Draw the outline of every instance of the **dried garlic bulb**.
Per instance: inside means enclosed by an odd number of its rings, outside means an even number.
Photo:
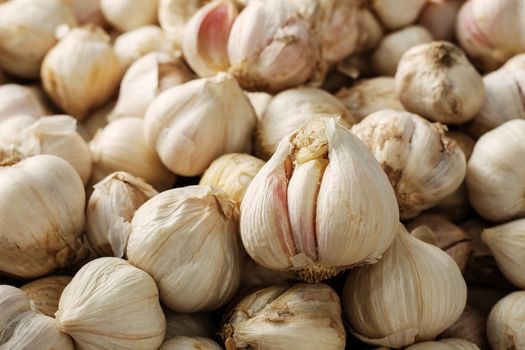
[[[63,159],[50,155],[38,155],[16,162],[16,157],[5,159],[0,151],[0,239],[3,243],[0,247],[0,271],[17,277],[26,278],[38,277],[47,274],[56,268],[66,267],[79,257],[83,251],[80,239],[84,225],[84,215],[85,197],[83,184],[75,169]]]
[[[89,113],[83,121],[77,124],[77,131],[84,139],[87,142],[91,141],[99,130],[104,128],[108,123],[108,117],[112,110],[114,109],[116,101],[112,100],[101,107]]]
[[[144,120],[144,131],[147,141],[156,151],[165,166],[175,173],[185,176],[196,176],[202,174],[215,158],[223,154],[234,152],[249,152],[251,148],[251,135],[256,122],[255,112],[246,96],[234,78],[226,73],[220,73],[214,77],[194,80],[166,90],[155,98],[148,107]]]
[[[103,16],[101,11],[100,0],[64,0],[73,7],[74,14],[77,20],[80,25],[90,24],[102,27],[106,26],[106,22]]]
[[[39,76],[41,63],[49,49],[56,43],[55,31],[60,25],[65,24],[72,26],[77,24],[72,10],[68,4],[61,0],[19,0],[9,1],[0,5],[0,65],[4,71],[19,77],[33,79]]]
[[[101,11],[104,17],[111,26],[122,32],[126,32],[149,24],[154,24],[157,20],[157,0],[100,0]]]
[[[525,205],[521,189],[524,185],[525,165],[521,160],[525,151],[525,145],[523,141],[525,136],[525,120],[511,120],[482,136],[475,145],[473,153],[468,163],[468,170],[466,180],[471,204],[478,213],[486,219],[500,222],[525,216]]]
[[[436,41],[430,43],[418,45],[410,49],[401,57],[395,77],[396,89],[399,98],[407,110],[420,115],[430,120],[448,124],[459,124],[469,121],[480,111],[485,99],[485,90],[481,76],[470,63],[461,49],[451,43],[443,41]]]
[[[202,337],[196,337],[180,336],[171,339],[163,343],[159,350],[222,350],[222,347],[214,341],[210,339]]]
[[[118,36],[115,41],[113,48],[115,53],[119,59],[124,70],[128,69],[132,64],[142,57],[149,53],[158,51],[170,52],[171,48],[161,28],[155,25],[147,25],[124,33]]]
[[[32,89],[23,85],[11,84],[5,84],[0,86],[0,123],[14,116],[21,115],[27,115],[36,117],[40,117],[46,114],[46,108],[40,101]]]
[[[428,30],[436,40],[440,40],[453,41],[455,37],[455,27],[457,15],[464,0],[429,0],[423,9],[417,22]]]
[[[502,299],[492,308],[487,320],[487,336],[493,350],[498,350],[521,349],[525,348],[525,324],[523,320],[525,316],[525,291],[520,291],[509,294]]]
[[[341,305],[337,293],[331,288],[324,284],[297,284],[295,285],[277,285],[253,292],[240,301],[231,312],[223,329],[222,333],[227,350],[244,349],[275,350],[285,350],[295,348],[306,350],[345,350],[346,336],[341,317]]]
[[[249,184],[265,162],[248,154],[238,153],[231,153],[221,156],[213,161],[203,175],[199,183],[201,185],[209,185],[218,188],[224,192],[239,205]]]
[[[438,341],[434,341],[426,342],[415,344],[404,349],[406,350],[479,350],[479,347],[475,344],[469,341],[463,339],[455,338],[451,338],[447,339],[443,339]]]
[[[375,48],[379,43],[385,34],[382,26],[374,15],[369,9],[365,8],[360,8],[358,12],[359,40],[358,47],[358,51],[367,51]]]
[[[78,28],[73,28],[48,52],[42,64],[41,77],[44,88],[49,96],[62,110],[80,120],[84,118],[88,111],[101,105],[109,99],[117,88],[121,77],[121,69],[119,61],[110,44],[108,35],[100,28],[92,26]]]
[[[23,285],[20,289],[26,293],[31,301],[34,302],[35,310],[47,316],[54,317],[55,312],[58,310],[58,306],[59,300],[64,288],[68,285],[72,278],[68,276],[47,276],[49,277],[44,277]]]
[[[454,260],[439,248],[424,242],[410,235],[403,226],[399,224],[399,229],[392,245],[377,263],[352,270],[348,276],[343,294],[344,308],[351,327],[351,332],[359,339],[369,344],[398,348],[409,345],[415,342],[431,340],[454,323],[459,318],[466,304],[467,288],[460,271]],[[396,302],[391,302],[394,294]]]
[[[90,349],[109,350],[156,349],[162,344],[165,331],[165,318],[160,305],[157,287],[153,279],[145,272],[134,267],[126,261],[118,258],[107,257],[93,260],[82,267],[64,290],[60,298],[59,309],[56,314],[56,319],[61,329],[72,337],[78,350]]]
[[[247,252],[258,263],[274,270],[297,270],[307,281],[318,281],[330,277],[351,266],[376,262],[392,242],[399,219],[395,195],[387,177],[366,147],[349,131],[341,126],[335,119],[322,117],[312,120],[281,141],[276,152],[257,174],[249,185],[241,204],[240,226],[242,239]]]
[[[442,338],[459,338],[467,340],[475,344],[482,349],[486,349],[488,345],[485,328],[486,328],[486,317],[468,304],[459,319],[455,323],[444,331],[440,336]]]
[[[242,268],[242,277],[240,290],[245,291],[256,286],[265,286],[292,281],[301,281],[300,275],[293,271],[278,271],[267,268],[257,263],[247,255]]]
[[[132,230],[128,243],[126,254],[129,261],[134,265],[149,273],[158,284],[162,302],[175,311],[186,312],[204,311],[216,309],[229,301],[239,286],[241,274],[240,267],[242,255],[242,250],[238,232],[238,210],[234,202],[223,193],[208,186],[189,186],[166,191],[150,199],[137,210],[132,220]]]
[[[173,44],[177,47],[181,47],[182,45],[184,30],[185,25],[196,12],[203,6],[211,0],[158,0],[158,17],[160,25]]]
[[[110,123],[103,129],[99,131],[90,143],[93,161],[93,167],[92,182],[96,183],[100,181],[110,174],[117,171],[124,171],[141,178],[160,191],[170,188],[175,183],[175,175],[165,168],[156,154],[149,146],[144,138],[143,123],[142,119],[138,118],[121,118]]]
[[[213,337],[216,332],[214,321],[211,314],[205,312],[183,313],[178,313],[165,307],[164,312],[166,319],[166,326],[165,341],[176,337],[186,336],[189,337]]]
[[[261,122],[265,112],[273,96],[267,93],[263,92],[245,92],[251,104],[255,111],[258,121]]]
[[[136,210],[145,202],[157,194],[157,191],[143,180],[125,172],[116,172],[109,175],[101,181],[94,185],[94,190],[89,200],[86,211],[86,236],[89,241],[92,248],[99,256],[108,256],[123,257],[131,230],[131,220]]]
[[[331,94],[323,90],[315,88],[298,88],[286,90],[278,94],[271,99],[262,118],[258,123],[255,138],[255,142],[256,154],[263,159],[269,159],[277,149],[279,142],[284,138],[301,126],[319,116],[330,116],[337,115],[342,117],[341,122],[349,126],[356,121],[347,109],[344,104]]]
[[[371,8],[381,21],[385,28],[390,30],[400,28],[408,25],[414,22],[425,5],[427,0],[383,0],[379,1],[375,0],[370,2]]]
[[[405,219],[413,218],[425,209],[429,208],[438,203],[456,190],[461,184],[465,176],[466,168],[465,156],[457,144],[445,136],[445,127],[438,123],[431,123],[415,114],[402,111],[384,110],[371,114],[353,127],[352,132],[363,141],[372,152],[388,176],[395,191],[400,210],[400,218]]]

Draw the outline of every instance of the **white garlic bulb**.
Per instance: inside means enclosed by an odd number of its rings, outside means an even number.
[[[68,276],[48,276],[35,280],[20,287],[20,289],[26,293],[30,300],[34,303],[35,311],[36,311],[48,316],[53,317],[58,308],[59,300],[63,290],[71,280],[72,278]]]
[[[238,234],[238,210],[234,202],[221,192],[208,186],[189,186],[166,191],[150,199],[137,210],[132,220],[132,230],[128,243],[126,254],[129,261],[134,265],[149,273],[158,284],[162,302],[173,310],[181,312],[189,312],[213,310],[225,304],[234,294],[240,284],[242,249]]]
[[[415,344],[406,348],[405,350],[479,350],[479,347],[475,344],[469,341],[463,339],[453,338],[448,339],[444,339],[437,341],[424,342]]]
[[[210,339],[202,337],[197,337],[179,336],[171,339],[163,343],[159,350],[222,350],[222,347],[214,341]]]
[[[0,86],[0,123],[11,117],[18,115],[27,115],[36,117],[40,117],[46,114],[45,106],[41,103],[35,94],[34,91],[27,87],[22,85],[12,84],[5,84]]]
[[[158,17],[160,25],[175,47],[182,47],[184,28],[187,22],[200,8],[211,0],[159,0],[158,9]]]
[[[406,26],[412,23],[416,20],[426,3],[426,0],[383,0],[379,1],[372,1],[370,4],[372,9],[379,18],[385,27],[390,30]]]
[[[80,120],[84,118],[89,110],[101,105],[109,99],[117,88],[121,77],[121,69],[119,61],[110,44],[108,35],[101,28],[90,26],[92,27],[73,28],[48,52],[42,64],[41,77],[44,88],[48,95],[62,110]]]
[[[465,176],[466,170],[465,156],[457,144],[445,136],[445,127],[438,123],[433,124],[414,114],[402,111],[383,110],[371,114],[353,127],[352,132],[367,145],[388,176],[395,191],[400,210],[400,218],[407,219],[414,217],[423,210],[431,207],[454,192],[461,184]]]
[[[212,161],[222,154],[234,152],[249,152],[251,148],[251,135],[256,122],[255,112],[246,96],[232,76],[226,73],[220,73],[214,77],[194,80],[168,89],[155,98],[148,107],[144,120],[144,131],[147,141],[156,151],[165,166],[176,174],[187,176],[194,176],[202,174]]]
[[[317,281],[330,277],[347,268],[359,264],[373,263],[378,260],[392,242],[399,219],[399,213],[393,190],[385,174],[366,147],[349,131],[344,128],[333,118],[320,117],[309,122],[281,141],[274,155],[260,170],[248,187],[241,204],[241,215],[240,224],[242,240],[248,254],[258,263],[274,270],[296,270],[308,281]]]
[[[525,325],[523,321],[525,314],[525,291],[518,291],[507,295],[498,302],[491,310],[487,320],[487,336],[491,346],[495,350],[521,349],[525,347]]]
[[[359,35],[360,35],[358,47],[359,52],[363,51],[367,51],[375,48],[380,42],[384,35],[384,30],[382,26],[374,15],[369,9],[365,8],[361,8],[358,12]]]
[[[461,6],[464,1],[462,0],[429,0],[423,9],[417,22],[428,30],[436,40],[440,40],[453,41],[455,38],[455,28],[457,15]]]
[[[0,123],[0,149],[4,149],[4,152],[6,147],[9,149],[13,148],[12,144],[17,143],[19,138],[19,133],[27,127],[33,124],[37,121],[37,118],[29,115],[22,115],[24,114],[14,116]]]
[[[104,17],[111,26],[122,32],[130,31],[139,27],[155,23],[157,19],[157,0],[100,0],[101,11]]]
[[[410,49],[401,57],[395,77],[396,88],[399,98],[407,110],[420,115],[428,119],[446,124],[461,124],[471,119],[480,111],[485,99],[485,90],[481,76],[469,62],[461,49],[451,43],[443,41],[436,41],[430,43],[418,45]]]
[[[93,165],[92,182],[96,183],[100,181],[110,174],[117,171],[124,171],[141,178],[160,191],[170,188],[175,183],[175,175],[165,168],[158,157],[146,142],[144,138],[143,123],[142,119],[138,118],[121,118],[110,123],[103,129],[99,131],[90,143],[90,148],[92,153]]]
[[[400,223],[399,229],[393,243],[381,260],[375,264],[353,269],[348,276],[343,294],[344,309],[351,327],[350,331],[359,339],[369,344],[398,348],[422,341],[432,340],[456,321],[462,313],[466,303],[467,290],[465,282],[455,261],[443,251],[410,235]],[[392,295],[396,295],[396,302],[392,302]]]
[[[126,249],[128,239],[131,232],[131,220],[136,210],[146,201],[157,194],[156,190],[141,179],[133,176],[125,172],[116,172],[111,174],[95,185],[87,206],[86,215],[86,236],[89,241],[91,246],[96,253],[101,256],[108,256],[123,257]]]
[[[165,307],[164,312],[166,319],[166,327],[165,340],[168,340],[172,338],[184,336],[189,337],[212,337],[215,333],[215,325],[211,313],[202,312],[186,313],[178,313]]]

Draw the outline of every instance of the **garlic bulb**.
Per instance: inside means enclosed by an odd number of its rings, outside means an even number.
[[[431,33],[422,26],[413,25],[393,32],[386,35],[375,49],[371,56],[373,68],[378,74],[386,76],[394,76],[396,72],[399,62],[404,53],[412,47],[422,44],[431,42],[433,39]]]
[[[63,24],[74,26],[76,22],[72,9],[63,0],[19,0],[10,1],[0,5],[0,65],[4,71],[19,77],[33,79],[39,76],[41,63],[49,49],[56,43],[55,32],[56,28]]]
[[[94,191],[91,196],[88,203],[86,213],[86,236],[95,252],[100,256],[108,256],[123,257],[126,249],[128,239],[131,232],[131,220],[136,210],[146,201],[157,194],[156,190],[141,179],[133,176],[125,172],[116,172],[109,175],[101,181],[94,185]]]
[[[401,57],[395,77],[396,88],[399,98],[407,110],[431,120],[447,124],[461,124],[471,119],[480,111],[485,99],[485,90],[482,78],[476,70],[469,62],[461,49],[451,43],[440,41],[418,45],[410,49]]]
[[[183,336],[190,337],[211,337],[216,333],[215,328],[214,321],[210,313],[201,312],[189,313],[179,313],[166,308],[165,307],[164,312],[166,319],[166,327],[165,340]]]
[[[114,119],[133,116],[143,118],[149,105],[157,95],[169,88],[185,83],[191,80],[194,76],[184,62],[180,54],[172,54],[160,52],[154,52],[146,55],[138,59],[126,72],[120,86],[118,101],[114,109],[111,113],[110,119]]]
[[[459,319],[439,336],[442,338],[459,338],[467,340],[475,344],[482,349],[486,349],[488,345],[485,332],[486,324],[486,318],[479,312],[468,304]]]
[[[90,143],[90,148],[92,153],[93,165],[92,182],[95,183],[99,182],[110,174],[116,171],[124,171],[141,178],[160,191],[170,188],[175,183],[175,175],[165,168],[158,157],[145,141],[143,134],[143,121],[139,118],[121,118],[110,123],[103,129],[99,131]]]
[[[375,78],[359,80],[349,88],[342,88],[336,95],[344,104],[351,115],[356,119],[360,121],[370,114],[383,109],[405,110],[398,98],[395,89],[395,85],[394,78],[390,77],[377,77]]]
[[[84,118],[88,111],[106,102],[112,95],[118,86],[121,76],[121,67],[118,59],[109,43],[109,38],[103,30],[97,27],[72,28],[47,54],[42,64],[41,78],[45,90],[50,97],[62,110],[80,120]]]
[[[100,0],[100,4],[103,16],[111,26],[122,32],[126,32],[149,24],[154,24],[157,20],[157,0]]]
[[[384,30],[382,26],[377,19],[368,8],[361,8],[358,12],[359,39],[358,50],[361,51],[367,51],[375,48],[380,42],[384,35]]]
[[[77,131],[83,138],[87,142],[91,141],[99,130],[104,128],[108,123],[108,117],[110,113],[115,107],[115,101],[113,100],[104,105],[89,113],[83,121],[77,124]]]
[[[111,350],[126,349],[157,349],[162,343],[165,331],[165,319],[159,301],[158,291],[154,281],[147,273],[134,267],[126,261],[118,258],[107,257],[93,260],[82,267],[64,290],[60,298],[59,309],[56,314],[56,319],[61,329],[72,337],[78,350],[89,349]]]
[[[147,141],[156,151],[164,165],[173,172],[185,176],[194,176],[202,174],[215,158],[223,154],[233,152],[249,152],[251,148],[251,134],[256,122],[255,113],[249,101],[233,77],[226,73],[220,73],[214,77],[195,80],[166,90],[154,99],[148,107],[144,120],[144,131]]]
[[[452,258],[440,249],[424,242],[410,235],[403,226],[399,224],[399,229],[392,245],[385,253],[382,259],[375,264],[353,269],[348,276],[343,293],[344,309],[351,327],[350,331],[359,339],[369,344],[398,348],[418,342],[431,340],[455,322],[461,314],[466,304],[467,288],[457,265]],[[391,302],[394,294],[396,302]]]
[[[450,338],[448,339],[443,339],[439,341],[434,341],[426,342],[415,344],[404,349],[406,350],[479,350],[479,347],[475,344],[463,339],[455,338]]]
[[[249,184],[265,162],[257,158],[247,154],[237,153],[230,153],[222,156],[213,161],[203,175],[199,183],[201,185],[210,185],[223,191],[233,200],[239,205]]]
[[[280,142],[276,152],[257,174],[249,185],[241,204],[240,230],[246,252],[258,263],[274,270],[297,270],[307,281],[318,281],[330,277],[351,266],[376,262],[392,242],[399,219],[395,195],[387,177],[366,147],[350,132],[337,123],[335,118],[321,117],[308,122]]]
[[[496,69],[504,63],[511,57],[525,51],[525,42],[522,37],[523,19],[525,8],[525,0],[503,0],[486,2],[482,0],[469,0],[464,3],[459,12],[456,24],[456,36],[461,46],[474,62],[482,68],[489,71]]]
[[[284,138],[301,126],[315,118],[321,116],[337,115],[342,117],[340,122],[350,126],[356,121],[347,109],[344,104],[332,95],[323,90],[315,88],[298,88],[286,90],[280,93],[271,99],[262,118],[258,123],[255,138],[255,142],[256,154],[263,159],[269,159],[277,149],[279,142]]]
[[[455,37],[455,33],[454,33],[457,15],[461,6],[464,1],[462,0],[429,0],[419,16],[418,23],[428,30],[436,40],[440,40],[453,41]]]
[[[113,48],[124,70],[128,69],[134,62],[149,53],[159,51],[169,52],[171,48],[161,28],[155,25],[147,25],[124,33],[118,36],[115,41]]]
[[[181,47],[183,38],[184,28],[187,22],[200,8],[211,0],[158,0],[158,17],[160,25],[166,34],[167,36],[176,47]]]
[[[210,339],[202,337],[195,337],[179,336],[171,339],[163,343],[159,350],[222,350],[222,347],[214,341]]]
[[[101,10],[100,0],[91,0],[87,1],[83,0],[65,0],[73,9],[75,16],[78,21],[80,25],[90,24],[102,27],[105,27],[106,23]]]
[[[264,92],[245,92],[251,104],[254,109],[256,115],[259,122],[261,121],[266,110],[273,96]]]
[[[525,291],[517,291],[506,296],[502,299],[494,306],[489,315],[487,321],[487,336],[492,347],[495,350],[521,349],[525,347],[525,325],[523,321],[525,313]]]
[[[508,280],[521,289],[525,289],[525,219],[521,219],[484,230],[482,234],[482,240],[490,249],[494,255],[497,265]]]
[[[158,284],[162,302],[173,310],[181,312],[189,312],[213,310],[225,304],[234,294],[240,283],[240,267],[242,251],[238,235],[237,208],[234,202],[221,192],[208,186],[190,186],[166,191],[150,199],[137,210],[132,220],[132,230],[129,239],[126,254],[129,261],[134,265],[149,273]]]
[[[323,349],[327,350],[336,349],[341,350],[345,349],[346,337],[341,317],[341,307],[339,297],[333,289],[324,284],[298,284],[294,285],[277,285],[253,292],[239,302],[230,314],[222,332],[227,350],[239,349],[282,350],[296,348],[307,350]]]
[[[486,219],[500,222],[525,216],[525,205],[521,189],[524,185],[525,165],[521,160],[525,151],[523,140],[525,136],[525,120],[511,120],[482,136],[475,145],[473,153],[468,163],[468,170],[466,180],[471,204],[478,213]]]
[[[68,276],[47,276],[49,277],[44,277],[23,285],[20,289],[26,293],[29,298],[34,304],[36,311],[48,316],[53,317],[58,308],[59,300],[64,288],[68,285],[72,278]]]
[[[27,115],[36,117],[40,117],[46,114],[46,110],[44,105],[39,100],[32,90],[26,86],[14,84],[6,84],[0,86],[0,123],[11,117],[18,115]]]
[[[426,0],[382,0],[380,1],[371,1],[370,4],[372,9],[379,18],[384,26],[388,29],[391,30],[406,26],[412,23],[416,20],[426,3]]]
[[[424,210],[438,203],[456,190],[461,184],[465,176],[466,168],[465,156],[459,147],[451,140],[444,135],[445,128],[439,123],[432,123],[412,113],[390,110],[383,110],[371,114],[352,128],[352,132],[363,141],[372,152],[388,176],[395,191],[400,210],[400,218],[407,219],[414,217]]]
[[[300,275],[293,271],[278,271],[267,268],[257,263],[247,255],[242,268],[242,277],[240,291],[245,291],[257,286],[265,286],[287,282],[292,281],[301,281]]]
[[[0,123],[0,149],[4,149],[4,152],[6,147],[8,150],[13,148],[13,144],[17,143],[19,138],[19,133],[27,127],[33,124],[37,121],[37,118],[29,115],[22,115],[24,114],[14,116]]]
[[[16,164],[15,159],[3,158],[0,151],[0,241],[4,242],[0,247],[0,272],[23,278],[39,277],[48,273],[54,269],[69,266],[82,252],[82,245],[80,239],[84,225],[84,216],[85,196],[82,181],[72,166],[60,158],[50,155],[39,155],[25,159]]]

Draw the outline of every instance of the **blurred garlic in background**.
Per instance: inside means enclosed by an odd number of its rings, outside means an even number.
[[[245,291],[257,286],[265,286],[287,282],[294,281],[303,281],[297,272],[291,271],[278,271],[270,269],[257,263],[250,257],[246,255],[242,269],[242,275],[240,291]]]
[[[381,21],[384,26],[389,30],[400,28],[408,25],[414,22],[425,5],[427,0],[382,0],[380,1],[370,1],[371,8]]]
[[[369,9],[365,8],[360,8],[357,16],[359,31],[359,39],[357,49],[359,52],[363,51],[367,51],[375,48],[380,42],[384,35],[384,30],[382,26],[374,15]]]
[[[214,321],[211,313],[204,312],[184,313],[179,313],[167,308],[163,309],[166,319],[166,326],[165,341],[175,337],[185,336],[190,337],[198,336],[201,337],[212,337],[216,333]]]
[[[20,289],[26,293],[30,300],[34,303],[35,311],[54,318],[55,313],[58,309],[59,300],[63,290],[71,280],[72,278],[68,276],[48,276],[35,280],[20,287]]]
[[[5,84],[0,86],[0,123],[11,117],[18,115],[29,115],[37,118],[47,114],[46,108],[36,96],[33,90],[26,86],[15,84]]]
[[[103,16],[110,25],[121,32],[125,32],[150,24],[156,23],[157,19],[157,0],[100,0],[100,4]]]
[[[106,22],[103,16],[101,9],[101,0],[65,0],[73,9],[75,16],[77,20],[80,25],[90,24],[102,27],[106,27]]]
[[[158,18],[160,25],[169,39],[176,48],[181,48],[183,39],[185,25],[196,12],[203,6],[211,0],[158,0]]]
[[[210,339],[202,337],[197,337],[180,336],[171,339],[163,343],[159,350],[215,350],[222,350],[222,347],[214,341]]]
[[[507,295],[496,304],[491,311],[487,320],[487,335],[492,349],[497,350],[520,349],[525,347],[525,325],[523,321],[525,314],[525,291],[518,291]]]
[[[429,0],[426,4],[421,13],[418,20],[418,24],[426,28],[436,40],[440,40],[453,41],[455,36],[455,28],[457,15],[464,0]]]

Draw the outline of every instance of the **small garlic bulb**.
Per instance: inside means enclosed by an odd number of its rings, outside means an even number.
[[[416,20],[426,3],[426,0],[382,0],[380,1],[371,1],[370,4],[372,9],[379,18],[386,29],[391,30],[407,26]]]
[[[354,269],[348,275],[343,294],[344,309],[351,327],[350,331],[359,339],[369,344],[398,348],[418,342],[431,340],[454,323],[459,318],[466,304],[467,290],[465,282],[457,265],[453,259],[439,248],[424,242],[410,235],[403,226],[399,224],[399,229],[392,245],[377,263]],[[394,294],[397,302],[391,302]]]
[[[338,124],[335,118],[320,117],[309,122],[281,141],[276,152],[257,174],[249,185],[241,204],[240,230],[246,252],[258,263],[274,270],[297,270],[307,281],[318,281],[330,277],[351,266],[376,262],[392,242],[399,219],[398,209],[393,190],[385,174],[366,147],[349,131]]]
[[[158,157],[146,142],[144,138],[143,125],[143,121],[139,118],[121,118],[110,123],[103,129],[99,131],[90,143],[90,148],[92,153],[93,165],[92,182],[95,183],[99,182],[111,173],[118,171],[124,171],[141,178],[160,191],[170,188],[175,183],[175,175],[165,168]]]
[[[342,117],[340,122],[350,126],[356,121],[353,116],[346,108],[344,104],[331,94],[323,90],[315,88],[297,88],[283,91],[275,96],[271,99],[262,118],[258,123],[255,138],[255,144],[256,154],[263,159],[269,159],[277,149],[279,142],[284,138],[301,126],[315,118],[321,116],[329,116],[337,115]]]
[[[361,8],[358,12],[359,40],[358,47],[358,51],[367,51],[375,48],[380,42],[384,35],[384,30],[382,26],[374,15],[369,9],[365,8]]]
[[[107,257],[93,260],[82,267],[76,274],[61,295],[56,319],[61,329],[72,337],[78,350],[90,349],[109,350],[157,349],[163,342],[165,330],[165,318],[160,305],[157,287],[152,278],[145,272],[134,267],[126,261],[118,258]]]
[[[467,340],[475,344],[482,349],[486,349],[488,345],[488,342],[486,338],[486,317],[468,304],[459,319],[451,326],[440,335],[440,338],[459,338]]]
[[[100,256],[108,256],[123,257],[131,230],[131,220],[136,210],[145,202],[157,194],[156,190],[141,179],[133,176],[125,172],[116,172],[109,175],[101,181],[94,185],[94,190],[89,200],[86,211],[86,236],[93,250]]]
[[[399,98],[407,110],[420,115],[430,120],[448,124],[459,124],[469,121],[480,111],[485,99],[485,90],[482,78],[476,70],[469,62],[462,50],[450,42],[436,41],[431,43],[418,45],[410,49],[401,57],[395,77],[396,88]]]
[[[46,114],[46,109],[35,94],[34,91],[27,87],[22,85],[12,84],[5,84],[0,86],[0,123],[11,117],[18,115],[27,115],[36,117],[40,117]]]
[[[216,333],[214,321],[211,314],[205,312],[183,313],[178,313],[165,307],[164,312],[166,319],[166,326],[165,341],[176,337],[186,336],[189,337],[212,337]]]
[[[59,300],[64,288],[68,285],[72,278],[68,276],[47,276],[49,277],[44,277],[23,285],[20,289],[26,293],[29,298],[34,304],[36,311],[48,316],[53,317],[58,309]]]
[[[267,93],[263,92],[246,92],[246,94],[255,111],[257,119],[260,123],[266,110],[273,96]]]
[[[122,32],[126,32],[149,24],[154,24],[157,20],[157,0],[100,0],[100,4],[103,16],[111,26]]]
[[[211,0],[158,0],[158,17],[160,25],[167,36],[176,47],[180,48],[182,45],[184,30],[185,25],[196,12],[203,6]]]
[[[75,16],[78,21],[80,25],[90,24],[102,27],[106,27],[106,22],[103,16],[101,11],[100,0],[91,0],[87,1],[83,0],[65,0],[73,9]]]
[[[371,114],[352,128],[352,132],[370,149],[388,176],[395,191],[400,210],[400,218],[405,219],[413,218],[422,211],[438,203],[456,190],[461,184],[465,176],[466,170],[465,156],[457,144],[445,136],[445,127],[438,123],[432,123],[414,114],[402,111],[384,110]]]
[[[242,268],[242,277],[240,291],[246,291],[256,286],[266,286],[293,281],[301,281],[299,274],[293,271],[276,271],[263,266],[257,263],[247,255]]]
[[[0,65],[4,71],[22,78],[34,79],[39,76],[41,63],[49,49],[56,43],[55,31],[61,24],[73,26],[77,24],[72,10],[68,4],[61,0],[18,0],[10,1],[0,5]]]
[[[202,174],[215,158],[223,154],[234,152],[249,152],[251,148],[251,135],[256,122],[255,113],[248,99],[234,78],[226,73],[220,73],[214,77],[194,80],[166,90],[155,98],[148,107],[144,120],[144,132],[147,141],[156,151],[164,165],[173,172],[185,176],[194,176]]]
[[[417,23],[426,28],[436,40],[440,40],[453,41],[455,37],[455,26],[458,12],[464,0],[429,0],[421,12]]]
[[[525,314],[525,291],[517,291],[506,296],[499,301],[492,309],[487,320],[487,336],[491,345],[493,350],[521,349],[525,348],[525,324],[523,321]]]
[[[371,56],[373,69],[379,74],[386,76],[394,76],[396,72],[399,63],[403,54],[411,48],[420,44],[428,43],[433,40],[431,33],[422,26],[413,25],[393,32],[386,35],[375,49]]]
[[[101,105],[109,99],[117,88],[121,77],[121,69],[119,61],[109,42],[109,38],[103,30],[97,27],[91,27],[73,28],[48,52],[42,64],[41,77],[44,88],[49,96],[62,110],[80,120],[84,118],[88,111]]]
[[[129,262],[149,273],[158,284],[162,302],[175,311],[184,312],[206,311],[216,309],[229,301],[239,286],[241,274],[240,267],[242,255],[242,250],[238,232],[238,210],[234,202],[221,192],[208,186],[190,186],[166,191],[150,199],[137,210],[132,220],[132,230],[129,239],[126,254]]]
[[[171,339],[163,343],[159,350],[222,350],[222,347],[214,341],[210,339],[202,337],[197,337],[179,336]]]
[[[479,347],[475,344],[469,341],[463,339],[455,338],[451,338],[447,339],[443,339],[438,341],[432,341],[420,343],[415,344],[404,349],[406,350],[479,350]]]

